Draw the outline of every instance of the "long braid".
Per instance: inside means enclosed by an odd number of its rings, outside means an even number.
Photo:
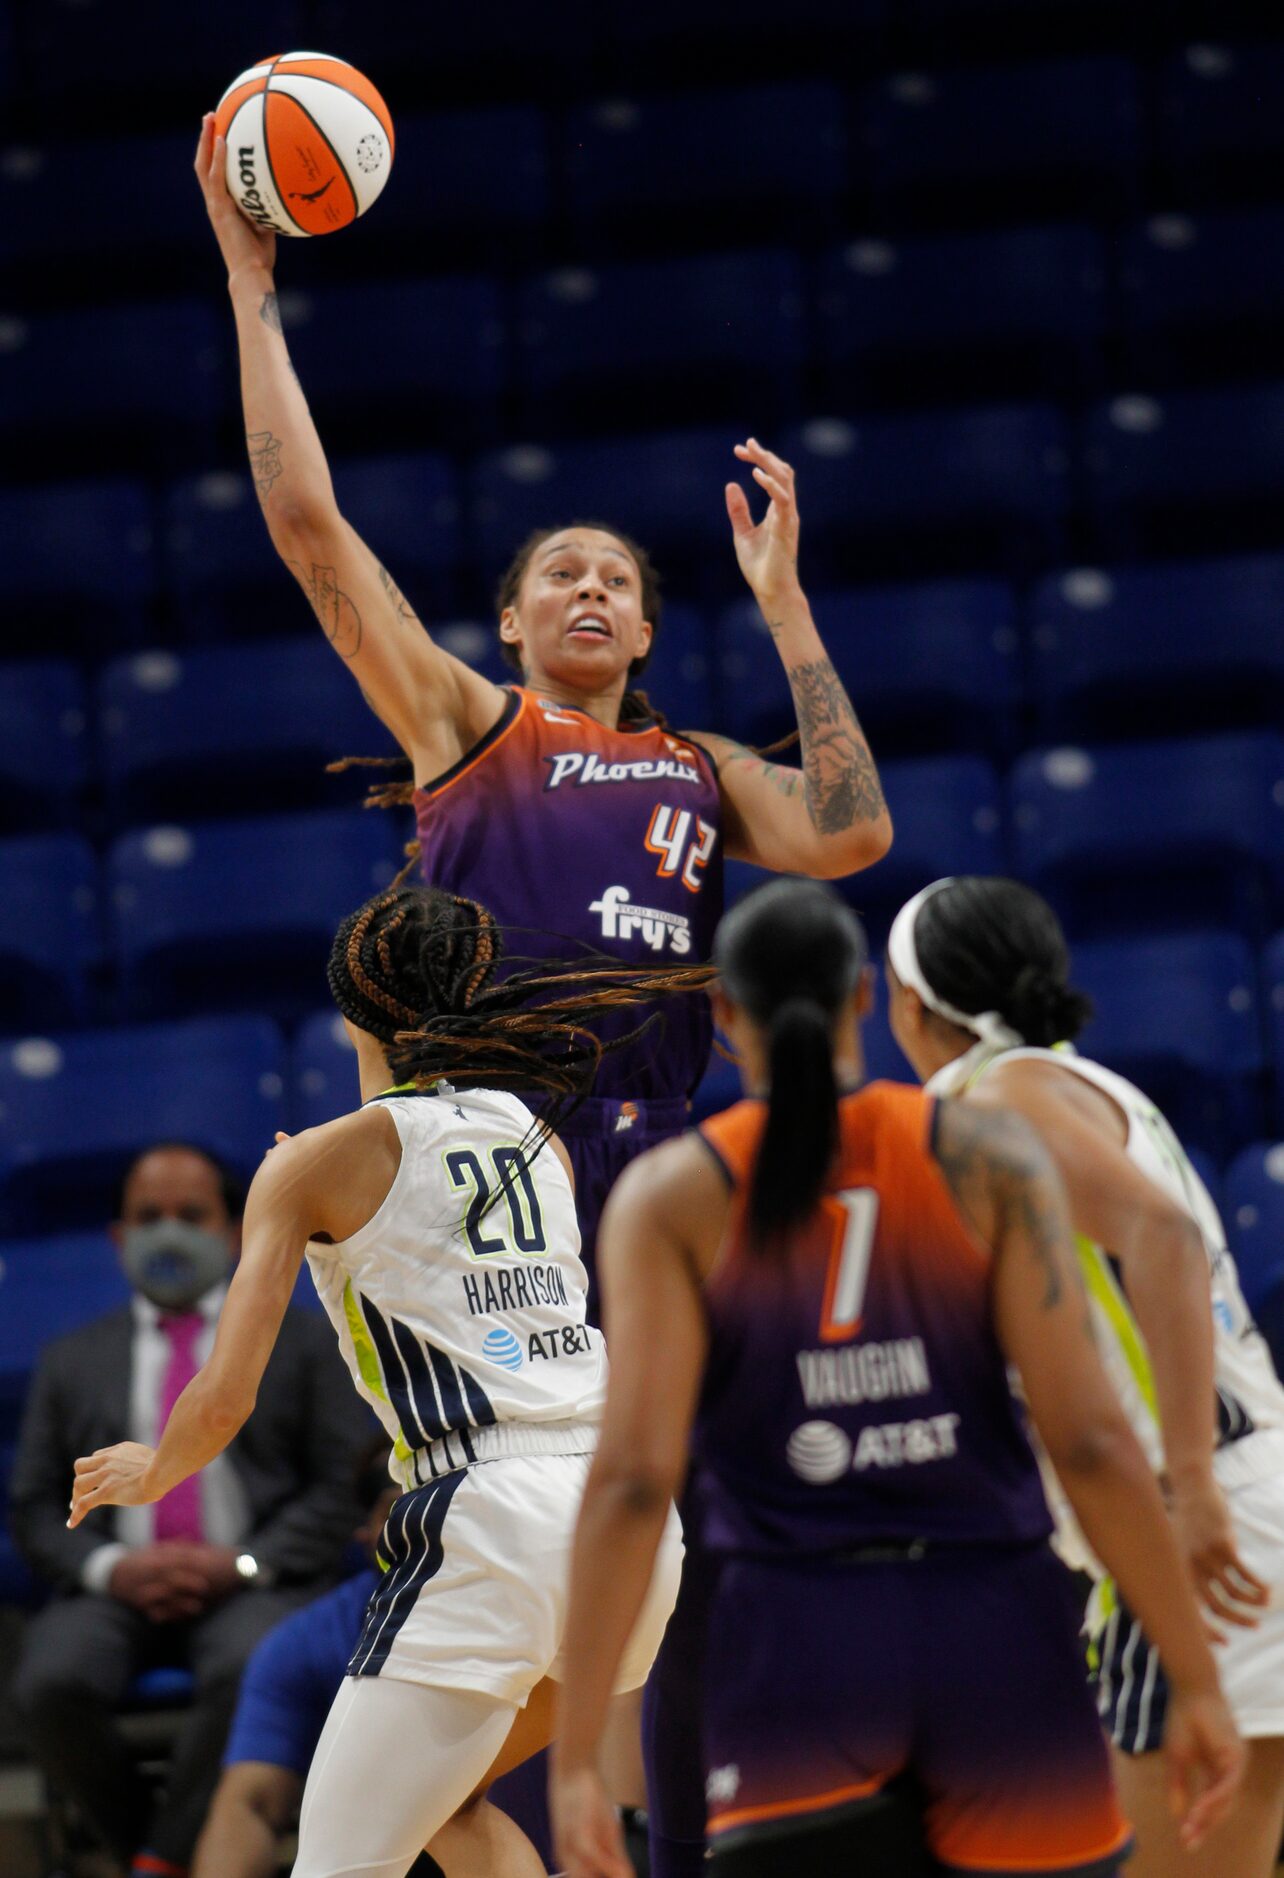
[[[590,1092],[602,1055],[627,1047],[661,1017],[653,1011],[628,1033],[604,1041],[591,1026],[598,1015],[705,989],[714,977],[711,966],[631,968],[599,953],[574,961],[517,964],[496,978],[502,955],[502,933],[490,911],[470,900],[425,887],[392,887],[345,919],[330,954],[329,981],[337,1006],[351,1021],[383,1043],[396,1079],[423,1087],[444,1079],[508,1087],[549,1097],[540,1132],[551,1132]]]

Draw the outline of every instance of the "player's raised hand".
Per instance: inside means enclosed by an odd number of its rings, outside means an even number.
[[[203,118],[195,159],[195,169],[208,214],[230,277],[236,270],[249,266],[259,266],[271,271],[275,265],[276,238],[273,232],[259,228],[242,215],[227,188],[226,173],[226,144],[223,138],[215,136],[215,116],[208,112]]]
[[[734,447],[736,456],[752,467],[751,475],[770,498],[763,520],[755,525],[746,493],[737,482],[726,485],[726,501],[739,566],[764,611],[796,590],[799,523],[793,468],[752,438]]]
[[[1229,1811],[1239,1793],[1245,1766],[1245,1749],[1220,1689],[1185,1692],[1173,1687],[1164,1742],[1170,1789],[1170,1802],[1182,1844],[1192,1852]]]
[[[77,1459],[74,1465],[74,1481],[68,1527],[75,1528],[93,1508],[102,1505],[136,1505],[149,1503],[162,1496],[147,1481],[147,1471],[154,1456],[154,1449],[139,1443],[125,1442],[96,1451],[93,1455]]]
[[[550,1814],[558,1869],[568,1878],[633,1878],[633,1866],[626,1854],[618,1817],[601,1776],[592,1768],[554,1773],[549,1790]]]

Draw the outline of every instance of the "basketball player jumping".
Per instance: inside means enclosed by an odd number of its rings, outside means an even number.
[[[208,1363],[180,1398],[155,1450],[127,1442],[77,1461],[71,1525],[97,1505],[150,1503],[223,1451],[247,1417],[305,1253],[356,1386],[390,1434],[398,1497],[379,1545],[385,1576],[313,1760],[303,1800],[296,1878],[401,1878],[419,1852],[491,1778],[547,1744],[565,1604],[570,1539],[604,1397],[607,1366],[601,1334],[589,1325],[568,1159],[555,1137],[546,1143],[514,1086],[551,1095],[550,1124],[591,1085],[599,1049],[585,1025],[601,1011],[705,984],[708,970],[611,971],[603,978],[527,969],[499,978],[500,934],[484,908],[434,889],[395,888],[344,921],[331,951],[330,986],[356,1048],[364,1107],[279,1145],[258,1170],[247,1203],[242,1254]],[[616,1686],[634,1689],[646,1679],[677,1590],[682,1545],[673,1513],[649,1598]],[[513,1827],[504,1878],[541,1873],[542,1863]]]

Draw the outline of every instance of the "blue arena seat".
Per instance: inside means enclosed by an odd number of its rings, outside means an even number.
[[[74,824],[89,771],[88,716],[83,679],[77,667],[69,661],[44,659],[19,661],[0,666],[0,829],[5,832]]]
[[[1253,1311],[1284,1278],[1284,1141],[1270,1143],[1254,1143],[1237,1154],[1226,1173],[1226,1224],[1246,1300]]]
[[[1030,672],[1040,734],[1046,737],[1109,737],[1274,724],[1284,721],[1284,556],[1265,554],[1106,568],[1075,568],[1046,576],[1034,589],[1031,605]]]
[[[200,1146],[249,1176],[282,1124],[282,1038],[276,1026],[264,1017],[225,1017],[47,1037],[29,1037],[0,1045],[0,1233],[18,1235],[100,1226],[111,1217],[118,1182],[132,1157],[156,1141],[181,1140]]]
[[[460,555],[460,506],[453,463],[444,454],[424,452],[341,459],[332,464],[335,491],[344,515],[385,564],[414,609],[430,623],[433,614],[453,606],[453,577]]]
[[[396,181],[380,197],[378,221],[370,220],[375,240],[402,248],[408,240],[422,245],[421,251],[512,267],[541,253],[551,204],[547,119],[542,112],[529,106],[397,114]]]
[[[736,591],[741,582],[731,544],[723,490],[741,471],[732,451],[736,437],[729,426],[568,444],[554,448],[525,443],[481,456],[472,470],[470,514],[474,541],[486,575],[497,577],[529,531],[578,519],[600,520],[637,538],[654,557],[669,587],[680,587],[697,602]]]
[[[1090,407],[1084,422],[1088,504],[1095,543],[1105,557],[1227,550],[1277,544],[1279,507],[1284,498],[1284,382],[1277,381],[1209,390],[1186,390],[1158,397],[1130,392]]]
[[[969,410],[872,417],[865,421],[820,417],[784,434],[782,452],[798,471],[800,504],[806,517],[808,564],[833,583],[885,574],[912,577],[937,568],[1027,571],[1057,553],[1064,542],[1069,495],[1068,441],[1062,416],[1049,405],[1003,405]]]
[[[976,755],[954,755],[896,761],[879,766],[896,833],[890,853],[872,867],[836,885],[864,919],[875,947],[881,946],[895,913],[907,898],[934,880],[948,874],[1000,874],[1006,872],[1001,795],[998,776],[990,764]]]
[[[1263,1052],[1253,956],[1243,940],[1230,933],[1203,931],[1142,938],[1088,941],[1073,948],[1072,980],[1092,996],[1096,1012],[1079,1040],[1084,1051],[1137,1083],[1164,1111],[1181,1139],[1223,1161],[1262,1127],[1261,1075]]]
[[[880,219],[969,222],[1063,212],[1099,215],[1131,206],[1138,194],[1141,145],[1137,71],[1127,59],[1105,56],[977,69],[898,72],[867,89],[861,100],[865,154],[870,165],[874,211]]]
[[[1277,193],[1278,166],[1284,154],[1284,45],[1277,41],[1251,44],[1193,43],[1171,56],[1159,71],[1159,120],[1161,164],[1176,199],[1189,202],[1218,201],[1230,193],[1268,197]]]
[[[131,655],[106,666],[98,682],[97,707],[107,805],[117,827],[159,815],[179,818],[279,810],[351,801],[360,790],[360,779],[327,777],[326,762],[345,755],[397,755],[397,746],[364,701],[350,671],[316,632],[313,636],[232,647],[208,647],[181,654],[159,651]]]
[[[127,135],[123,126],[107,137],[71,141],[36,139],[0,148],[0,261],[12,269],[37,270],[43,286],[54,284],[75,303],[84,296],[86,276],[92,276],[95,296],[105,300],[146,289],[173,289],[175,264],[194,257],[210,258],[210,232],[193,209],[193,130]],[[139,188],[87,189],[85,178],[108,175],[145,181],[147,212],[140,215]]]
[[[1120,240],[1118,265],[1127,365],[1148,385],[1206,380],[1215,371],[1238,377],[1279,367],[1278,333],[1284,316],[1284,209],[1274,205],[1223,210],[1206,214],[1162,213],[1125,231]]]
[[[665,602],[660,626],[644,671],[634,682],[674,728],[686,731],[725,729],[716,701],[712,632],[707,618],[696,609],[682,604]]]
[[[30,472],[54,476],[93,450],[115,467],[152,473],[183,467],[193,457],[213,454],[218,422],[228,391],[225,369],[230,333],[212,303],[190,298],[113,307],[26,313],[7,318],[0,350],[0,439],[9,453],[21,452]]]
[[[174,1014],[190,1009],[266,1009],[289,1019],[313,1008],[325,989],[325,963],[338,922],[390,880],[399,861],[398,838],[408,833],[400,818],[355,808],[142,829],[123,835],[108,854],[114,950],[123,1009],[134,1018]]]
[[[0,490],[0,534],[6,546],[0,561],[0,605],[9,619],[39,619],[42,649],[102,650],[103,644],[138,644],[156,586],[151,505],[146,487],[131,480],[108,480]],[[16,636],[8,648],[14,654],[28,650]]]
[[[0,1030],[10,1032],[32,1024],[68,1025],[83,1021],[90,1012],[91,973],[102,957],[101,909],[97,862],[89,845],[81,836],[65,833],[0,840],[0,903],[5,909],[0,925]]]
[[[1058,225],[895,240],[866,237],[825,253],[820,262],[816,299],[823,382],[831,401],[869,404],[895,399],[921,402],[934,398],[951,399],[964,384],[970,396],[1064,395],[1067,383],[1091,384],[1096,376],[1096,353],[1105,331],[1106,251],[1100,232],[1086,225]]]
[[[786,234],[791,239],[831,232],[846,185],[846,141],[842,98],[836,88],[820,83],[783,83],[639,98],[615,97],[573,107],[566,120],[564,151],[573,233],[603,255],[629,252],[642,238],[661,233],[669,243],[684,228],[709,230],[720,244]]]
[[[710,417],[722,411],[739,422],[751,408],[760,431],[797,412],[804,363],[803,282],[798,258],[782,249],[627,263],[601,268],[561,268],[535,277],[520,290],[517,322],[523,417],[534,432],[596,422],[604,412],[616,428],[635,418],[650,425],[681,421],[694,406]]]
[[[94,1231],[0,1241],[0,1423],[8,1436],[13,1429],[43,1344],[129,1301],[130,1287],[119,1262],[116,1248],[107,1235],[104,1222]]]
[[[257,634],[315,628],[308,605],[270,542],[249,473],[224,470],[186,477],[169,487],[164,503],[163,536],[167,590],[172,594],[185,639],[192,642],[241,638]]]
[[[1243,734],[1139,744],[1031,751],[1017,763],[1009,783],[1015,858],[1019,874],[1050,894],[1073,931],[1086,935],[1227,925],[1260,936],[1268,919],[1269,864],[1279,848],[1284,775],[1284,740],[1268,735]]]
[[[491,278],[466,277],[381,281],[281,293],[281,316],[293,361],[323,435],[331,448],[360,448],[376,437],[387,447],[397,443],[416,444],[426,438],[463,447],[495,441],[506,372],[505,333],[498,286]]]
[[[343,1018],[332,1008],[314,1013],[299,1028],[292,1047],[289,1098],[290,1125],[294,1131],[317,1126],[357,1108],[360,1099],[355,1052],[345,1032]]]
[[[817,592],[812,607],[828,651],[880,756],[916,754],[954,749],[1001,756],[1012,748],[1020,692],[1016,603],[1010,587],[996,580],[930,582],[916,586]],[[755,746],[771,742],[795,729],[796,716],[786,675],[756,603],[747,598],[721,612],[716,629],[717,728]],[[782,754],[784,763],[799,763],[797,748]]]

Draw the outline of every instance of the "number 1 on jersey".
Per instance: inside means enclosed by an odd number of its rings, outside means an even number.
[[[874,1188],[846,1189],[830,1198],[835,1211],[834,1232],[819,1330],[822,1342],[849,1340],[859,1330],[879,1209],[879,1195]]]

